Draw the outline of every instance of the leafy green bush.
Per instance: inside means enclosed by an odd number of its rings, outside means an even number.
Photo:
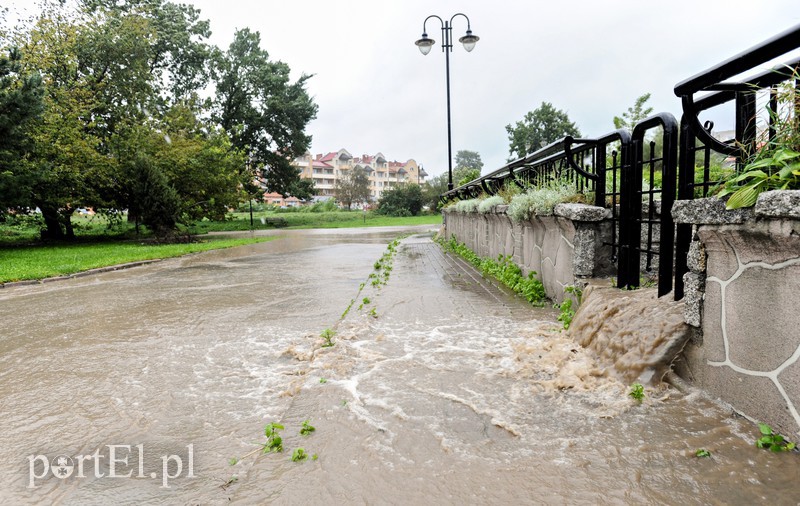
[[[536,306],[543,306],[547,300],[543,284],[535,278],[536,272],[532,271],[525,277],[521,270],[512,260],[510,256],[499,255],[496,260],[480,257],[462,243],[461,244],[453,236],[448,242],[441,238],[438,242],[446,250],[456,253],[473,265],[485,276],[491,276],[501,282],[530,303]]]
[[[770,111],[772,136],[767,129],[757,143],[761,147],[749,157],[742,174],[728,181],[717,196],[722,197],[730,195],[726,205],[727,209],[733,209],[753,206],[762,192],[772,190],[800,189],[800,122],[797,117],[797,105],[800,101],[795,83],[800,77],[800,73],[794,68],[789,79],[780,85],[777,92],[777,112]]]
[[[378,205],[378,213],[393,216],[416,216],[422,210],[423,202],[423,195],[421,187],[415,184],[405,184],[382,192]]]
[[[181,201],[177,192],[161,169],[154,164],[150,158],[144,155],[139,155],[127,168],[130,179],[130,189],[129,216],[137,217],[137,223],[140,222],[149,228],[155,235],[160,237],[165,236],[172,232],[180,219],[181,211]]]

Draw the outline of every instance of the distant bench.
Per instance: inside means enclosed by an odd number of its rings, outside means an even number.
[[[288,226],[288,223],[286,219],[281,217],[266,217],[264,223],[270,225],[276,228],[282,228]]]

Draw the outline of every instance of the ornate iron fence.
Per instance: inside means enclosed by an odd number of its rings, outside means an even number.
[[[681,98],[683,112],[680,125],[670,113],[656,114],[635,125],[632,131],[618,130],[594,139],[577,139],[568,136],[508,164],[495,171],[443,194],[442,201],[477,197],[482,194],[495,195],[505,184],[514,184],[523,189],[546,186],[554,182],[573,185],[578,193],[586,194],[595,205],[610,208],[612,217],[611,256],[617,267],[617,286],[621,288],[639,287],[641,273],[653,273],[656,259],[659,297],[673,291],[676,301],[683,297],[683,275],[688,271],[686,263],[691,234],[691,226],[674,224],[670,211],[675,199],[691,199],[707,196],[730,175],[742,170],[746,157],[758,148],[757,108],[759,93],[768,95],[765,132],[770,140],[775,136],[774,121],[779,105],[775,96],[776,85],[792,80],[800,91],[800,82],[797,78],[800,58],[794,58],[767,71],[741,81],[726,81],[800,48],[800,24],[762,43],[676,85],[675,94]],[[713,122],[699,119],[702,112],[730,102],[735,105],[735,130],[729,139],[718,139],[713,134]],[[731,171],[714,170],[713,157],[728,159]],[[795,118],[800,118],[800,100],[795,105]],[[709,92],[701,98],[694,97],[697,92]]]

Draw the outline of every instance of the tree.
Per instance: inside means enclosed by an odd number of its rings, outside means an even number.
[[[458,187],[480,177],[481,172],[483,165],[479,153],[473,151],[463,150],[459,150],[456,155],[455,160],[455,165],[453,181],[455,182],[454,187]]]
[[[293,184],[297,182],[299,175],[289,161],[306,152],[311,142],[311,137],[305,133],[306,124],[316,117],[317,107],[305,89],[306,82],[311,76],[303,74],[294,84],[289,79],[290,68],[285,63],[270,61],[268,53],[260,48],[260,33],[244,29],[237,31],[228,50],[217,54],[216,96],[214,117],[230,136],[234,146],[242,150],[247,154],[251,167],[265,183],[268,191],[288,195]],[[243,169],[244,180],[254,175]]]
[[[78,206],[113,212],[129,210],[129,220],[147,222],[162,231],[180,222],[206,217],[219,218],[242,198],[242,190],[255,188],[257,179],[265,181],[268,189],[303,196],[313,193],[313,184],[303,183],[289,161],[307,149],[311,138],[303,132],[317,110],[304,87],[308,75],[290,83],[288,65],[269,61],[267,53],[259,49],[259,35],[248,30],[239,31],[230,50],[224,53],[206,44],[210,26],[193,7],[164,0],[74,0],[42,0],[41,12],[11,29],[0,26],[0,47],[19,46],[22,56],[12,74],[0,67],[0,106],[9,105],[9,111],[0,110],[0,207],[39,207],[47,230],[42,235],[56,239],[73,237],[71,216]],[[31,120],[15,119],[13,114],[22,113],[18,92],[27,88],[19,76],[41,75],[41,113],[30,115]],[[201,100],[198,92],[208,84],[213,53],[219,95],[213,114],[208,114],[213,100]],[[161,222],[153,221],[148,205],[167,215]]]
[[[423,193],[421,187],[416,184],[404,184],[382,192],[379,200],[378,213],[394,216],[416,216],[421,211],[423,204]]]
[[[615,128],[633,130],[636,124],[650,116],[653,110],[653,107],[646,107],[646,102],[651,98],[651,93],[645,93],[636,99],[634,105],[621,115],[622,117],[614,116],[613,121]],[[646,131],[645,141],[643,148],[643,155],[646,159],[652,157],[657,159],[653,166],[660,171],[664,162],[660,159],[663,155],[663,128],[659,126]],[[618,149],[616,142],[613,146]]]
[[[159,132],[151,132],[150,144],[154,161],[167,178],[168,182],[176,191],[180,202],[181,220],[188,221],[205,218],[214,219],[223,219],[228,209],[236,206],[241,199],[239,169],[245,162],[244,153],[234,148],[226,133],[201,122],[195,117],[192,105],[177,104],[171,108],[159,126]]]
[[[506,125],[506,130],[509,136],[510,145],[509,150],[511,157],[509,161],[526,156],[530,152],[535,151],[546,145],[556,141],[566,136],[580,137],[580,130],[569,118],[566,112],[555,108],[551,103],[543,102],[540,107],[526,114],[522,121],[517,121],[515,126]]]
[[[30,124],[38,118],[43,108],[42,98],[43,92],[42,82],[38,73],[23,74],[20,63],[21,55],[17,49],[13,48],[8,51],[8,56],[0,55],[0,220],[8,208],[17,207],[25,207],[29,205],[29,174],[25,169],[26,158],[31,146],[27,130]]]
[[[651,93],[645,93],[637,98],[633,106],[628,108],[628,110],[622,114],[622,117],[614,116],[613,122],[616,129],[627,129],[632,130],[637,123],[646,118],[652,113],[653,109],[652,107],[645,107],[646,103],[651,98]]]
[[[29,172],[31,176],[31,203],[40,209],[47,229],[45,235],[56,239],[73,237],[71,215],[78,206],[109,207],[116,193],[118,162],[109,149],[115,133],[129,125],[136,125],[146,122],[140,104],[147,104],[151,78],[147,62],[147,28],[138,17],[88,16],[69,10],[63,5],[45,4],[45,8],[28,30],[18,32],[14,36],[24,55],[23,63],[31,72],[36,71],[41,74],[46,92],[44,96],[44,112],[28,131],[33,144],[30,157]]]
[[[151,229],[156,236],[163,237],[169,234],[175,227],[180,215],[180,204],[177,191],[170,184],[165,174],[153,164],[151,159],[145,155],[139,154],[127,168],[129,180],[128,187],[131,195],[129,212],[136,217],[137,230],[139,221]]]
[[[423,202],[423,206],[433,211],[437,210],[440,205],[439,196],[447,192],[448,174],[445,172],[426,181],[422,186]],[[471,169],[467,167],[456,167],[453,172],[453,179],[456,183],[455,188],[475,179],[481,175],[477,169]]]
[[[289,187],[289,194],[301,200],[311,200],[316,193],[315,185],[313,179],[304,178],[300,178]]]
[[[134,17],[144,21],[148,29],[148,67],[153,77],[153,85],[158,93],[159,102],[149,105],[167,108],[178,102],[189,99],[208,84],[209,76],[208,69],[213,48],[205,41],[211,36],[209,21],[200,19],[200,11],[189,4],[178,4],[163,0],[127,0],[123,3],[116,0],[80,0],[81,5],[88,14],[119,18]]]
[[[465,168],[470,169],[477,169],[479,175],[484,165],[478,152],[465,150],[460,150],[456,153],[455,162],[455,166],[456,170]]]
[[[341,176],[335,181],[334,188],[334,194],[337,201],[343,205],[346,205],[349,210],[353,204],[369,201],[370,195],[370,182],[366,171],[362,168],[356,167]]]
[[[459,176],[453,178],[456,181],[455,186],[456,188],[460,186],[464,185],[480,177],[480,170],[476,168],[468,168],[464,167],[459,171],[455,172],[455,174],[459,174]]]

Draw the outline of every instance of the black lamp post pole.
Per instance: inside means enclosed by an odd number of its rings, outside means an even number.
[[[443,47],[446,57],[446,85],[447,107],[447,124],[448,146],[448,192],[454,188],[453,178],[452,163],[453,158],[452,151],[451,118],[450,84],[449,65],[449,54],[452,50],[452,46],[450,42],[451,31],[452,29],[446,20],[442,28],[443,36]]]
[[[449,61],[449,54],[452,50],[452,21],[458,16],[463,16],[467,22],[467,30],[465,35],[458,40],[463,43],[466,51],[471,51],[480,37],[472,34],[468,17],[462,13],[457,13],[450,18],[449,22],[445,21],[437,15],[431,15],[426,18],[423,24],[423,31],[422,38],[414,42],[420,49],[423,55],[426,55],[435,42],[427,36],[425,25],[430,18],[437,18],[441,24],[443,42],[442,43],[442,48],[445,53],[446,63],[446,81],[447,115],[448,155],[448,192],[454,188],[453,179],[452,160],[453,162],[452,147],[451,118],[450,84]]]

